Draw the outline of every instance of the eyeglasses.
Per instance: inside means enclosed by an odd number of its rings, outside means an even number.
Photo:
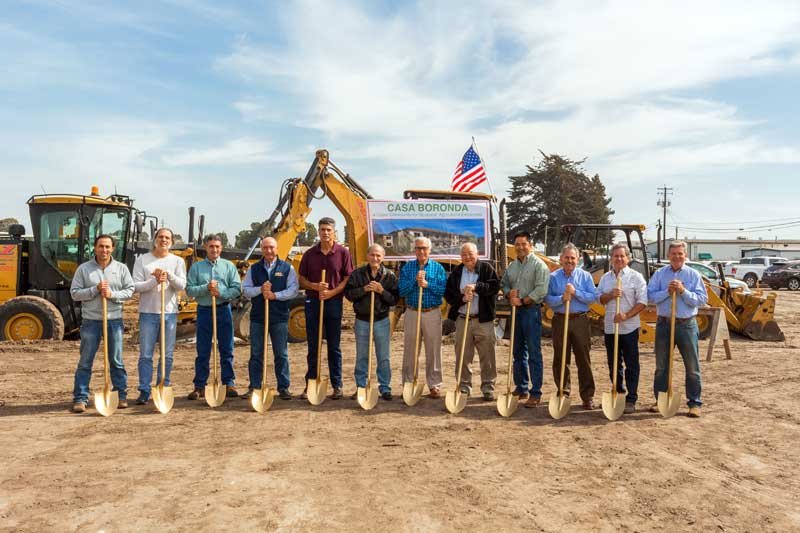
[[[430,248],[423,246],[422,246],[417,246],[416,245],[415,250],[426,250]]]

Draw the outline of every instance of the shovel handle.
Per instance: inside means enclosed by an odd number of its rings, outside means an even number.
[[[324,300],[320,298],[320,304],[319,321],[318,334],[317,357],[317,368],[316,379],[320,381],[321,367],[321,359],[322,355],[321,353],[323,333],[324,309]],[[324,283],[326,278],[326,271],[324,268],[321,273],[321,282]]]
[[[161,295],[160,325],[160,345],[161,373],[160,386],[163,388],[165,384],[166,365],[165,360],[165,320],[166,298],[166,294],[167,282],[160,282]]]
[[[418,373],[418,362],[420,347],[421,319],[421,315],[423,291],[423,287],[420,286],[418,290],[418,299],[416,323],[415,345],[414,350],[413,382],[416,384]]]
[[[212,346],[213,350],[212,354],[213,360],[213,381],[216,387],[218,373],[217,368],[218,360],[217,337],[217,325],[216,302],[216,298],[212,293],[211,297],[212,325]]]
[[[563,388],[566,365],[566,355],[567,349],[568,331],[570,311],[570,306],[571,300],[567,300],[565,304],[565,313],[564,328],[562,340],[562,351],[561,355],[562,359],[561,364],[560,378],[558,395],[559,399],[563,397]]]
[[[466,305],[466,315],[464,325],[464,331],[462,337],[462,343],[460,353],[457,376],[456,393],[457,395],[460,390],[460,385],[462,377],[463,363],[469,322],[471,305],[472,300],[469,300]]]
[[[673,357],[675,342],[676,305],[676,294],[674,291],[672,294],[671,306],[670,329],[670,347],[668,357],[668,379],[667,390],[668,396],[672,396],[672,381]]]
[[[374,316],[375,296],[375,292],[370,292],[370,320],[369,324],[368,357],[368,385],[371,381],[372,375],[372,369],[374,350],[373,340],[374,330]]]
[[[108,351],[108,330],[107,307],[107,299],[105,296],[101,296],[102,300],[102,332],[103,340],[104,362],[104,392],[107,397],[110,387],[110,373]]]
[[[269,320],[269,302],[267,298],[264,298],[264,328],[263,339],[262,362],[262,398],[264,398],[267,390],[267,385],[266,381],[267,377],[267,352]]]
[[[512,305],[511,314],[511,329],[509,349],[508,364],[507,390],[507,394],[510,394],[511,392],[513,369],[513,356],[514,342],[515,328],[516,310],[516,306]]]
[[[619,324],[615,319],[614,326],[614,352],[613,365],[612,388],[612,398],[616,398],[617,392],[617,379],[618,359],[619,337]],[[616,301],[615,314],[620,313],[620,308],[621,296],[617,296]],[[616,288],[621,291],[621,280],[618,275],[617,280]]]

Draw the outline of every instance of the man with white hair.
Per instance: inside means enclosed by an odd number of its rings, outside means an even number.
[[[421,337],[420,342],[424,342],[426,358],[426,381],[430,391],[430,398],[441,398],[442,375],[441,354],[442,334],[441,330],[442,318],[439,310],[445,290],[447,278],[444,268],[437,262],[429,259],[431,248],[431,241],[425,237],[417,237],[414,243],[416,260],[405,263],[401,269],[399,280],[399,295],[404,297],[407,305],[404,321],[404,338],[403,383],[414,382],[414,365],[417,311],[419,302],[419,288],[422,288],[421,311]]]
[[[486,261],[479,261],[477,247],[472,243],[465,243],[461,248],[462,263],[454,269],[448,279],[445,291],[445,299],[450,305],[448,317],[456,323],[455,346],[456,359],[455,370],[461,391],[469,395],[472,388],[472,372],[471,365],[477,348],[480,365],[482,398],[487,401],[494,400],[494,393],[496,373],[494,318],[500,282],[492,265]],[[458,373],[460,354],[464,353],[463,367],[460,377]],[[471,302],[468,317],[467,312],[467,302]],[[465,343],[464,329],[467,328]]]
[[[699,333],[695,317],[699,306],[707,303],[707,292],[701,276],[697,271],[685,265],[687,247],[684,241],[675,240],[670,243],[668,253],[670,264],[660,269],[652,276],[647,289],[649,301],[657,305],[657,316],[655,351],[656,355],[656,369],[654,379],[654,394],[657,398],[658,392],[667,392],[668,362],[672,354],[670,350],[671,309],[672,295],[676,296],[676,309],[675,342],[684,361],[686,394],[690,417],[700,417],[702,387],[698,345]],[[652,406],[651,411],[657,412],[657,406]]]
[[[392,271],[383,266],[382,262],[385,254],[383,247],[378,244],[372,244],[367,251],[368,263],[354,270],[347,282],[344,292],[345,297],[353,303],[356,319],[354,325],[356,340],[356,354],[355,379],[357,387],[365,388],[368,378],[369,336],[371,299],[374,293],[373,339],[377,361],[377,375],[381,397],[385,400],[392,400],[390,356],[391,326],[389,314],[399,298],[397,277]],[[357,399],[357,393],[353,393],[352,399]]]
[[[614,337],[615,323],[619,327],[617,376],[616,380],[618,393],[625,393],[627,388],[624,413],[633,413],[638,399],[638,386],[640,371],[638,343],[640,322],[638,315],[647,305],[647,285],[642,275],[628,266],[630,259],[630,253],[626,244],[618,243],[611,247],[611,259],[612,269],[603,275],[597,288],[598,301],[605,306],[604,329],[604,340],[607,353],[610,376],[613,382]],[[617,308],[617,297],[621,305]]]

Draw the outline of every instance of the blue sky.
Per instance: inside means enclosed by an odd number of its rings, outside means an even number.
[[[211,2],[186,0],[119,2],[5,1],[0,17],[0,174],[3,184],[0,217],[14,216],[30,227],[25,200],[34,193],[88,192],[92,184],[132,196],[138,205],[185,235],[189,204],[207,216],[207,230],[225,230],[230,236],[273,211],[283,179],[305,175],[317,148],[328,148],[332,160],[379,199],[398,199],[406,188],[447,188],[456,163],[475,136],[496,194],[505,195],[507,178],[538,162],[538,150],[586,160],[585,169],[605,182],[618,222],[653,225],[660,215],[655,189],[663,184],[674,187],[668,232],[683,224],[682,236],[800,238],[800,225],[746,232],[736,229],[800,220],[796,202],[800,192],[800,5],[796,2],[526,2]],[[342,220],[328,200],[313,204],[312,220],[328,214]]]

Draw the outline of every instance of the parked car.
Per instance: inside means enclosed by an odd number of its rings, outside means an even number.
[[[800,290],[800,261],[789,261],[789,262],[772,266],[764,271],[761,281],[762,285],[767,285],[773,289],[786,288],[793,291]]]
[[[720,279],[718,271],[717,271],[702,263],[691,261],[686,261],[686,265],[696,270],[710,282],[712,286],[712,289],[719,297],[720,293]],[[731,290],[742,289],[743,293],[748,293],[751,291],[745,282],[729,277],[725,277]]]
[[[750,288],[755,287],[760,280],[765,270],[770,267],[777,264],[786,263],[788,259],[778,256],[761,256],[757,257],[750,257],[742,258],[738,265],[734,266],[731,270],[732,275],[737,279],[743,280]]]
[[[735,260],[712,260],[704,263],[711,268],[716,271],[718,265],[721,265],[728,276],[726,268],[729,266],[739,262]]]

